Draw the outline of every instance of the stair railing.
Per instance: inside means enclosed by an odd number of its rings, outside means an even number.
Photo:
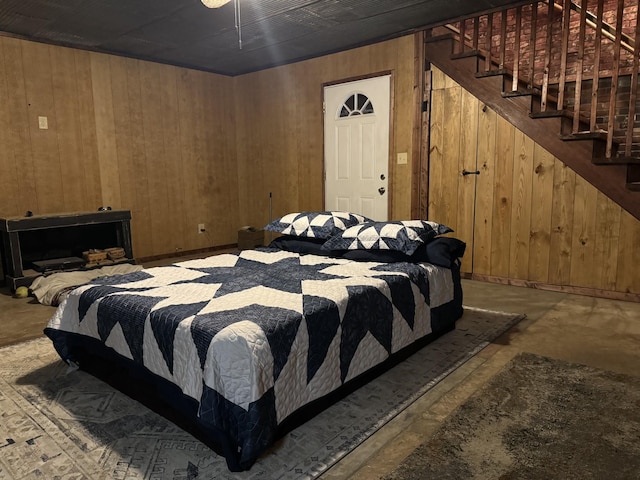
[[[532,115],[562,116],[567,120],[563,136],[589,136],[606,140],[605,158],[611,160],[617,156],[640,157],[640,119],[636,120],[638,98],[637,89],[640,61],[636,46],[640,40],[640,24],[638,20],[638,1],[633,5],[623,0],[596,0],[595,12],[587,9],[587,0],[563,0],[559,2],[548,0],[526,4],[467,18],[449,26],[457,35],[456,56],[478,55],[483,59],[478,69],[478,76],[508,74],[509,81],[503,87],[503,96],[532,95]]]

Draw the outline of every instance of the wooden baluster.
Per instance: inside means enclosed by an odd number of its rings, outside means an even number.
[[[630,93],[628,111],[628,117],[625,146],[625,156],[631,156],[633,143],[633,134],[635,123],[636,102],[637,100],[638,75],[640,66],[640,60],[638,47],[640,40],[640,23],[639,19],[640,7],[640,1],[638,1],[636,7],[636,16],[635,35],[633,55],[633,64],[631,78]]]
[[[566,79],[567,59],[569,40],[571,9],[571,0],[564,0],[562,11],[563,18],[562,35],[561,60],[557,105],[558,110],[564,110],[564,100]]]
[[[578,41],[577,64],[574,107],[572,133],[576,133],[579,129],[580,119],[581,91],[582,87],[582,80],[584,57],[585,30],[586,22],[587,0],[581,0],[580,23]]]
[[[507,11],[503,10],[501,13],[501,22],[499,55],[499,71],[503,72],[505,68],[506,47],[506,43],[507,17]]]
[[[531,4],[531,21],[530,42],[529,47],[530,51],[529,62],[530,62],[529,69],[529,89],[533,89],[534,86],[535,72],[536,30],[537,30],[537,16],[538,2]]]
[[[610,96],[609,113],[606,152],[606,157],[611,159],[612,153],[613,138],[615,125],[616,101],[619,72],[622,34],[622,24],[624,9],[624,0],[618,0],[618,6],[616,16],[616,31],[614,49],[613,70]]]
[[[549,78],[550,74],[551,56],[553,29],[554,0],[548,0],[547,3],[548,7],[547,12],[547,23],[546,30],[547,34],[546,45],[545,60],[543,74],[543,80],[541,98],[541,111],[543,112],[547,110],[548,96]]]
[[[485,72],[489,72],[491,68],[491,51],[493,31],[493,13],[489,13],[487,16],[487,26],[485,42],[486,53],[485,62]]]
[[[459,42],[458,53],[462,54],[465,50],[466,32],[466,19],[464,19],[460,21],[459,37]]]
[[[519,74],[520,52],[520,41],[522,18],[522,6],[520,5],[516,7],[515,20],[515,26],[514,49],[513,74],[512,91],[515,92],[518,90],[519,82]]]
[[[594,57],[593,79],[591,104],[590,119],[590,131],[594,132],[597,130],[596,125],[598,98],[600,65],[602,38],[603,17],[604,5],[604,0],[598,0],[597,9],[596,31]]]
[[[474,51],[478,51],[479,47],[479,18],[477,15],[474,19],[473,26],[472,47]]]

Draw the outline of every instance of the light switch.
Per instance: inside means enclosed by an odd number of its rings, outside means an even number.
[[[397,153],[397,164],[407,164],[408,159],[408,155],[407,152]]]
[[[48,118],[45,116],[39,116],[38,119],[38,124],[40,129],[48,129]]]

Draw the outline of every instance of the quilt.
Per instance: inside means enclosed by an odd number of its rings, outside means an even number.
[[[333,391],[439,327],[438,312],[454,300],[454,281],[452,270],[428,264],[361,262],[261,248],[152,268],[120,276],[99,278],[72,291],[44,329],[62,358],[72,365],[76,362],[69,338],[87,337],[101,342],[113,351],[174,384],[198,404],[198,422],[215,432],[222,432],[225,456],[230,470],[247,470],[276,438],[279,425],[301,407]]]

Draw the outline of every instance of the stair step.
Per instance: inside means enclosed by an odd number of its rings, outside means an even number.
[[[444,40],[450,40],[455,39],[455,35],[452,33],[445,33],[443,34],[437,35],[425,38],[425,43],[435,43]]]
[[[509,98],[525,96],[529,96],[539,94],[539,91],[536,89],[529,89],[525,90],[521,90],[511,91],[502,92],[502,96],[505,98]]]
[[[560,138],[565,141],[593,140],[607,140],[607,132],[605,131],[591,132],[587,131],[585,132],[580,132],[569,134],[561,134]]]
[[[511,73],[508,70],[504,69],[498,69],[496,70],[492,70],[479,72],[475,74],[476,78],[481,78],[499,76],[509,74]]]
[[[568,118],[572,118],[572,113],[567,110],[546,110],[548,111],[537,112],[533,112],[529,114],[530,117],[535,119],[540,118],[556,118],[561,117]]]
[[[592,163],[596,165],[640,165],[640,158],[636,157],[622,156],[617,156],[609,158],[605,157],[601,157],[592,159]]]
[[[451,58],[454,59],[468,58],[472,57],[485,58],[483,54],[482,54],[480,50],[468,50],[463,52],[452,54]]]

